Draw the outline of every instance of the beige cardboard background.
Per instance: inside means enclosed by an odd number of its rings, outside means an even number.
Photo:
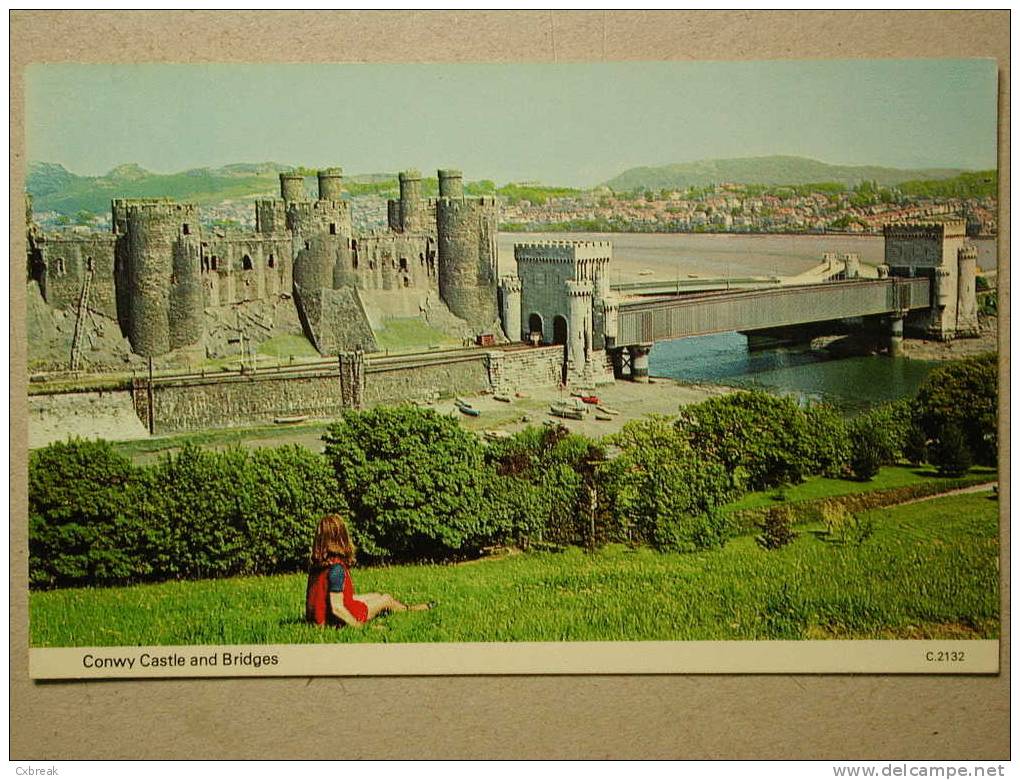
[[[23,154],[23,67],[29,62],[224,61],[564,61],[630,59],[718,59],[926,57],[993,57],[1000,72],[1000,285],[1009,291],[1009,12],[15,12],[11,13],[11,183],[11,758],[22,759],[181,757],[198,758],[530,757],[843,758],[1005,758],[1009,756],[1008,484],[1003,487],[1003,618],[1002,673],[996,677],[833,676],[617,676],[343,678],[31,683],[27,675],[24,317]],[[1001,317],[1001,356],[1008,361],[1008,317]],[[1009,442],[1007,405],[1001,414],[1002,440]],[[1001,391],[1008,399],[1008,375]]]

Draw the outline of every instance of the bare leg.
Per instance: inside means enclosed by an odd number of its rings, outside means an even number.
[[[430,608],[427,604],[406,605],[388,594],[372,593],[357,594],[355,598],[365,603],[368,609],[368,618],[371,619],[384,612],[421,611]]]

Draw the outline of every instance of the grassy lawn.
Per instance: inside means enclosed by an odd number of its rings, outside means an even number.
[[[355,569],[359,591],[387,591],[406,601],[438,601],[431,612],[390,615],[373,622],[364,630],[321,630],[302,624],[305,575],[180,582],[107,589],[70,589],[30,594],[31,638],[34,646],[367,642],[888,638],[991,638],[999,635],[998,503],[989,491],[955,496],[869,512],[875,533],[859,545],[837,545],[802,527],[796,541],[778,551],[763,551],[750,536],[733,540],[720,550],[681,555],[612,546],[592,554],[578,550],[513,555],[457,565],[402,566]]]
[[[258,345],[259,354],[280,358],[300,357],[317,358],[322,357],[308,339],[299,334],[280,334]]]
[[[727,512],[775,505],[781,501],[790,503],[873,491],[912,485],[938,478],[937,470],[928,466],[899,465],[882,467],[879,474],[871,480],[865,482],[849,479],[833,479],[817,476],[809,478],[800,484],[788,487],[781,492],[774,489],[749,493],[724,507]],[[997,472],[994,468],[974,467],[967,474],[968,478],[986,477],[989,482],[997,479]]]
[[[420,350],[438,346],[461,345],[460,341],[416,318],[389,318],[384,320],[382,329],[375,331],[376,340],[380,351],[403,352]]]

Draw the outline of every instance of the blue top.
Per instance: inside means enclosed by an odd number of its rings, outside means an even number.
[[[345,578],[344,567],[340,564],[334,564],[329,568],[328,579],[328,588],[329,592],[343,593],[344,580]]]

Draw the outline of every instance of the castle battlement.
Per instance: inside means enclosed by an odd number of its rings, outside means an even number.
[[[961,237],[966,235],[966,220],[957,218],[949,218],[942,220],[934,220],[923,222],[903,222],[891,223],[884,226],[883,231],[886,238],[913,239],[917,238],[938,240],[951,237]]]
[[[514,244],[514,257],[519,262],[563,262],[572,263],[578,261],[597,261],[610,262],[612,255],[612,243],[608,241],[584,241],[555,240],[543,242],[520,243]]]

